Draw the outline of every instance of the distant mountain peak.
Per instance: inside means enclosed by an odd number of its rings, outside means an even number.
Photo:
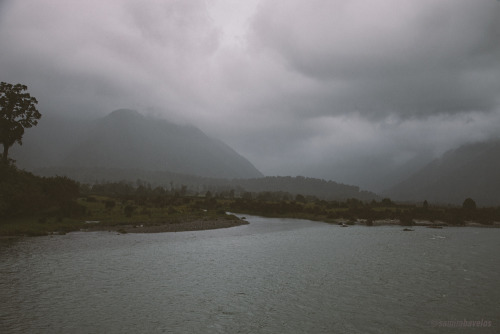
[[[183,126],[158,118],[144,116],[136,110],[128,109],[118,109],[104,117],[94,121],[93,126],[81,139],[76,145],[72,147],[60,162],[60,166],[67,167],[82,167],[119,168],[155,171],[166,171],[208,177],[231,178],[249,178],[263,176],[260,172],[247,160],[223,142],[209,137],[199,129],[193,126]]]
[[[141,114],[136,110],[123,108],[124,109],[118,109],[111,112],[107,117],[114,118],[141,118],[144,116]]]
[[[207,136],[203,131],[192,125],[179,125],[164,119],[142,114],[135,109],[117,109],[103,117],[84,123],[78,121],[62,123],[55,118],[30,132],[21,151],[24,155],[19,158],[19,166],[35,169],[42,167],[115,168],[133,170],[167,172],[225,179],[262,177],[262,173],[245,158],[220,140]]]

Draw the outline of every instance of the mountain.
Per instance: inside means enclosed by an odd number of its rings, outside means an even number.
[[[33,135],[28,139],[32,148],[28,153],[43,152],[37,154],[40,159],[36,167],[120,168],[125,169],[136,169],[154,171],[165,171],[209,177],[228,178],[252,178],[263,176],[251,163],[227,145],[221,141],[210,137],[194,126],[180,125],[163,120],[144,116],[136,111],[127,109],[121,109],[113,112],[107,116],[81,126],[77,134],[59,134],[54,142],[70,142],[67,146],[41,147],[46,140]],[[23,167],[23,156],[15,155],[19,165]],[[51,131],[45,130],[38,133],[47,135]],[[33,165],[33,161],[28,164]]]
[[[383,193],[385,195],[397,200],[421,201],[425,200],[436,203],[462,204],[465,199],[469,197],[475,200],[479,205],[490,206],[500,205],[500,140],[469,144],[447,152],[441,157],[433,161],[407,179]]]

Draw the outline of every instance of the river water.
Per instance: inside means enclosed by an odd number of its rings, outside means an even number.
[[[412,232],[403,232],[401,227],[393,226],[374,227],[352,226],[348,228],[305,220],[275,219],[247,216],[249,225],[217,230],[173,233],[120,235],[108,232],[81,232],[58,236],[0,240],[0,333],[443,333],[500,333],[500,229],[480,228],[446,228],[439,230],[418,227]],[[457,328],[459,321],[479,321],[482,328]]]

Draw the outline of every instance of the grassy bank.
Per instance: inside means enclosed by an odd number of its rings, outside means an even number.
[[[234,216],[226,215],[227,211],[268,217],[297,218],[333,223],[362,224],[369,226],[396,224],[407,226],[421,225],[476,226],[498,227],[500,220],[500,207],[478,208],[472,199],[466,199],[461,207],[437,205],[426,203],[396,203],[388,199],[366,202],[351,198],[343,201],[328,201],[309,196],[293,195],[284,192],[244,193],[229,192],[217,193],[189,193],[185,187],[167,189],[160,187],[153,188],[147,184],[134,185],[126,182],[97,184],[92,186],[81,185],[67,178],[41,178],[17,169],[13,166],[0,166],[0,236],[34,236],[83,230],[93,231],[98,230],[144,233],[211,229],[240,225],[246,223]]]
[[[67,217],[53,216],[43,212],[37,215],[4,219],[0,224],[0,236],[40,236],[52,234],[63,234],[74,231],[115,231],[123,233],[147,233],[177,231],[186,231],[222,228],[246,224],[246,222],[232,215],[228,215],[222,210],[209,210],[191,206],[187,204],[171,205],[163,207],[155,207],[149,203],[139,204],[129,200],[120,200],[104,196],[89,196],[76,199],[83,214],[77,217]]]

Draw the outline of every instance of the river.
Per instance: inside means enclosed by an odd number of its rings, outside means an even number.
[[[417,226],[413,232],[405,232],[398,226],[365,227],[361,226],[342,227],[323,223],[290,219],[274,219],[246,216],[250,224],[226,229],[203,231],[153,234],[120,234],[109,232],[80,232],[57,236],[0,240],[0,333],[443,333],[500,333],[500,229],[464,227],[438,230]]]

